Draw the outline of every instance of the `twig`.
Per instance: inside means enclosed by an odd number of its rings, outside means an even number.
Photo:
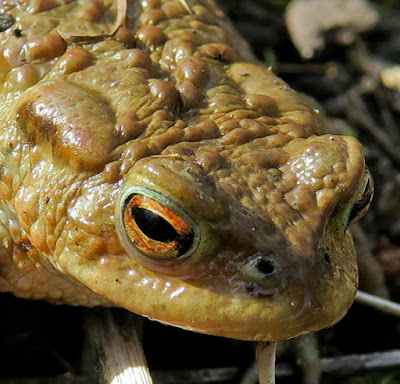
[[[295,338],[293,341],[295,347],[296,355],[296,363],[300,366],[302,373],[302,382],[309,384],[316,384],[320,383],[320,379],[322,372],[322,367],[318,342],[318,340],[315,332],[307,334]]]
[[[346,355],[338,357],[325,358],[321,359],[322,369],[323,374],[328,374],[337,377],[343,377],[353,375],[361,372],[364,373],[368,371],[397,368],[400,367],[400,350],[394,350],[390,351],[387,351],[364,354],[358,354]],[[276,369],[276,377],[289,377],[295,374],[295,370],[292,364],[286,363],[278,363]]]
[[[378,369],[386,369],[400,366],[400,350],[395,350],[391,351],[379,352],[369,354],[349,355],[333,358],[328,358],[322,359],[323,372],[332,374],[336,376],[346,376],[351,375],[357,372],[363,372]]]
[[[389,291],[386,284],[385,277],[381,264],[378,261],[373,255],[365,233],[359,224],[357,223],[351,225],[351,231],[356,249],[357,253],[357,261],[360,279],[359,284],[360,289],[368,292],[372,294],[389,300]]]
[[[343,377],[374,370],[383,369],[390,369],[400,367],[400,350],[392,350],[365,354],[353,354],[336,357],[322,358],[321,363],[323,374],[339,377]],[[278,362],[276,365],[276,377],[281,378],[293,376],[297,370],[292,363]],[[183,375],[181,380],[177,379],[168,381],[168,384],[186,384],[192,382],[185,379],[196,377],[197,370],[193,370],[189,377],[189,371],[184,371],[180,374]],[[154,372],[158,378],[156,384],[163,384],[167,382],[163,380],[169,372]],[[219,381],[224,382],[224,381],[231,382],[235,376],[233,368],[226,368],[229,372],[229,376]],[[256,378],[256,374],[248,373],[246,382],[244,379],[241,383],[253,383],[257,382]],[[196,383],[211,383],[214,381],[203,381],[196,379]],[[221,368],[210,369],[209,375],[212,375],[211,371],[215,370],[220,372]],[[236,368],[236,373],[240,370]]]
[[[383,61],[372,56],[368,51],[366,44],[359,38],[354,45],[348,49],[348,57],[351,64],[356,68],[360,70],[366,74],[374,81],[375,85],[379,83],[380,74],[383,69],[389,65]]]
[[[155,384],[179,384],[198,383],[204,384],[208,383],[237,382],[237,380],[239,369],[235,367],[227,367],[225,368],[195,369],[191,370],[158,371],[152,372],[153,379]]]
[[[383,94],[382,89],[381,74],[384,69],[389,68],[392,64],[381,59],[377,58],[370,54],[365,43],[360,39],[349,50],[349,59],[352,65],[364,72],[372,82],[373,93],[380,110],[382,119],[389,134],[393,140],[397,143],[399,139],[399,133],[393,116],[387,104],[387,101]]]
[[[387,314],[395,316],[400,318],[400,304],[389,300],[378,297],[362,291],[358,291],[355,300],[360,303],[370,306]]]
[[[67,373],[63,375],[51,376],[47,377],[19,378],[0,379],[0,384],[91,384],[94,382],[90,378],[73,375],[71,373]]]
[[[89,337],[101,361],[102,378],[102,382],[113,384],[153,384],[149,371],[139,339],[137,335],[135,323],[125,320],[125,324],[119,325],[116,321],[110,310],[108,309],[96,313],[89,312],[86,317],[86,328]]]
[[[258,368],[259,382],[261,384],[275,384],[275,364],[276,346],[276,342],[259,342],[257,346],[256,353],[256,363]]]
[[[348,97],[347,116],[350,121],[367,131],[376,141],[380,145],[382,149],[391,160],[396,167],[400,169],[400,155],[398,149],[393,144],[392,140],[384,131],[380,129],[370,116],[364,103],[354,89],[348,92]]]
[[[321,359],[323,373],[338,377],[342,377],[352,375],[360,372],[364,373],[368,371],[382,369],[391,369],[400,367],[400,350],[387,351],[365,354],[355,354]],[[157,379],[154,384],[185,384],[193,382],[200,383],[232,382],[239,373],[239,368],[233,367],[217,368],[198,370],[183,370],[179,372],[173,371],[155,371],[154,375]],[[67,374],[66,375],[40,378],[1,379],[0,384],[86,384],[93,383],[93,380]],[[295,374],[295,369],[293,365],[288,363],[277,363],[276,368],[276,377],[282,378],[291,376]]]

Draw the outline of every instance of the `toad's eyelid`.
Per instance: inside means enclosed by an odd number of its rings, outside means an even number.
[[[360,220],[364,216],[368,209],[374,195],[374,191],[373,180],[368,168],[366,168],[365,173],[363,187],[357,198],[354,203],[352,210],[350,212],[348,220],[349,223],[354,223]]]
[[[166,207],[182,218],[193,226],[195,226],[195,222],[189,214],[180,206],[175,202],[170,199],[159,192],[152,189],[137,185],[128,187],[122,194],[121,197],[121,212],[123,212],[131,199],[135,195],[142,195],[152,199],[156,201],[161,205]]]

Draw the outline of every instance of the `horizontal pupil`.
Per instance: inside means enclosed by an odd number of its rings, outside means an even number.
[[[132,210],[133,215],[136,222],[141,231],[148,237],[154,240],[167,243],[173,241],[178,240],[180,236],[178,232],[174,229],[172,225],[158,215],[146,209],[141,208],[134,206]]]

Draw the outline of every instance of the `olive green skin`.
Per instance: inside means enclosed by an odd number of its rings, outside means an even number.
[[[14,24],[0,33],[0,75],[2,79],[0,106],[0,208],[0,290],[13,292],[16,296],[75,305],[116,305],[159,321],[203,333],[248,340],[277,340],[330,326],[344,316],[355,296],[357,284],[356,258],[351,236],[347,229],[349,212],[365,186],[365,166],[361,145],[355,138],[319,135],[319,113],[271,72],[256,63],[247,47],[212,1],[144,0],[98,2],[94,1],[71,2],[62,1],[0,2],[0,12],[13,16]],[[191,224],[195,234],[191,250],[176,258],[164,261],[140,252],[126,234],[122,211],[131,192],[139,190],[163,203]]]

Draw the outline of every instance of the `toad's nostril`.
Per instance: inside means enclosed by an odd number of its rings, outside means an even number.
[[[331,258],[328,252],[324,252],[324,253],[323,257],[325,262],[329,264],[331,264]]]
[[[240,277],[244,284],[244,288],[249,295],[259,298],[274,297],[279,292],[287,286],[287,278],[283,272],[283,261],[280,255],[258,252],[247,258],[244,262],[240,271]]]
[[[330,252],[329,248],[323,247],[318,249],[318,252],[320,256],[327,264],[331,264],[332,262],[331,255],[330,257]]]
[[[275,271],[275,267],[270,259],[268,259],[260,258],[257,263],[256,266],[259,272],[267,276],[268,276],[272,275]]]
[[[253,271],[257,273],[261,277],[268,277],[274,275],[276,271],[276,267],[274,263],[273,257],[271,255],[267,255],[263,253],[256,253],[250,257],[247,264],[247,268],[249,272]]]

